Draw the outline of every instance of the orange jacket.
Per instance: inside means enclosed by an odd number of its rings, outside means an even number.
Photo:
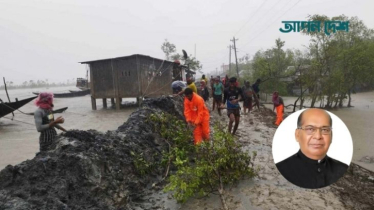
[[[200,125],[203,120],[205,120],[207,116],[209,121],[209,112],[205,105],[205,103],[202,97],[197,94],[193,92],[193,96],[191,101],[185,97],[184,102],[184,114],[187,122],[191,122],[196,125]]]

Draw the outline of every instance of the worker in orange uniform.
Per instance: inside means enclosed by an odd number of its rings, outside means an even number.
[[[276,112],[277,114],[275,125],[278,126],[279,126],[282,121],[283,121],[284,105],[283,99],[280,97],[278,92],[276,90],[273,94],[272,99],[274,105],[273,108],[273,112],[276,108]]]
[[[208,110],[202,97],[195,93],[193,91],[191,88],[186,88],[184,91],[185,96],[184,101],[184,113],[186,120],[189,125],[190,126],[194,128],[194,133],[193,131],[194,139],[194,144],[196,145],[201,143],[203,139],[205,140],[209,140],[210,131],[209,124],[210,115]]]

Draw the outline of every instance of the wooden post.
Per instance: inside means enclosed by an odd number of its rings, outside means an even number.
[[[115,104],[114,98],[111,98],[111,105],[114,106]]]
[[[106,108],[107,108],[107,99],[105,98],[101,99],[103,100],[103,107]]]
[[[96,103],[96,99],[95,98],[91,96],[91,98],[92,110],[97,110]]]
[[[137,105],[140,107],[141,104],[143,100],[142,101],[142,97],[138,97],[136,98],[137,102]]]
[[[3,77],[4,85],[6,93],[9,103],[11,102],[9,97],[6,84],[5,79],[5,77]],[[12,112],[13,117],[14,117],[14,113]]]
[[[120,110],[120,106],[121,104],[120,99],[118,96],[116,99],[116,110]]]

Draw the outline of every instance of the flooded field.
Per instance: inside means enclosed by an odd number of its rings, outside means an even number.
[[[55,115],[56,117],[63,116],[65,120],[63,127],[68,130],[72,129],[85,130],[94,129],[98,131],[105,132],[109,130],[115,130],[126,121],[131,113],[137,109],[136,105],[124,108],[118,111],[111,107],[109,99],[107,109],[103,109],[102,100],[97,100],[97,111],[91,110],[91,101],[90,94],[82,97],[68,98],[56,98],[54,101],[55,109],[68,107],[65,113]],[[39,150],[39,134],[36,130],[33,116],[23,114],[23,113],[16,111],[13,122],[11,119],[12,115],[10,114],[0,119],[0,170],[9,164],[14,165],[19,163],[27,159],[32,159]],[[58,93],[67,92],[70,90],[78,90],[75,86],[69,87],[58,87],[47,89],[28,89],[8,90],[11,101],[15,101],[15,97],[19,100],[34,96],[31,92],[37,92],[42,91]],[[20,108],[21,111],[27,113],[34,112],[36,108],[33,101]],[[0,90],[0,98],[5,102],[7,98],[4,90]],[[135,99],[123,100],[123,103],[135,103]]]

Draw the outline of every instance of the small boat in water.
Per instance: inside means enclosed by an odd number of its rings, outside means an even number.
[[[14,102],[4,102],[0,100],[0,118],[15,111],[36,98],[37,97],[31,97],[26,99],[18,101],[18,100]]]
[[[84,96],[90,94],[90,89],[82,91],[80,91],[65,93],[54,93],[54,98],[60,98],[77,97]],[[38,95],[40,94],[36,92],[32,92],[34,93],[33,94]]]

